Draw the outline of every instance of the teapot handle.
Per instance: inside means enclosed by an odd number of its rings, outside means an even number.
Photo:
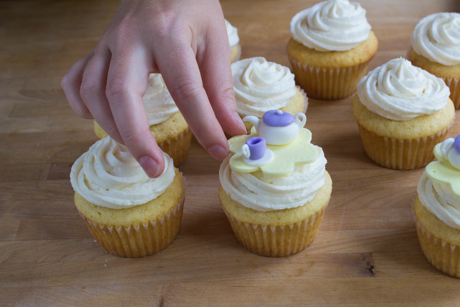
[[[296,114],[295,113],[295,118],[296,122],[299,126],[299,128],[303,128],[307,120],[307,118],[305,114],[300,112]]]
[[[242,153],[245,158],[248,159],[250,158],[250,150],[248,145],[246,144],[244,144],[241,148]]]

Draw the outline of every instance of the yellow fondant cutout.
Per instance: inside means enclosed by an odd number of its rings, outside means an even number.
[[[431,162],[426,168],[426,173],[429,178],[436,182],[441,183],[448,185],[451,191],[458,197],[460,197],[460,171],[452,166],[448,160],[441,154],[440,148],[441,144],[435,145],[434,153],[436,157],[439,161]]]
[[[264,173],[273,176],[282,176],[291,173],[294,169],[294,165],[301,165],[314,162],[318,156],[318,149],[310,143],[312,136],[311,132],[307,129],[303,128],[301,129],[297,138],[292,142],[286,145],[267,145],[267,148],[273,151],[274,157],[270,163],[260,166],[253,166],[246,164],[243,160],[243,155],[241,151],[241,148],[249,138],[259,136],[254,127],[253,127],[250,134],[234,137],[229,140],[230,151],[234,154],[230,160],[230,167],[235,171],[248,173],[258,171],[259,169]]]

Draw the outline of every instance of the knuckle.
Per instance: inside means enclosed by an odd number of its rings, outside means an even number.
[[[186,80],[182,81],[176,82],[175,86],[170,90],[172,95],[178,99],[179,100],[184,101],[191,100],[195,100],[199,98],[200,94],[202,88],[198,86],[195,82],[189,80]]]
[[[71,83],[71,78],[68,73],[66,74],[65,74],[61,80],[61,86],[64,90],[65,91],[70,88],[72,81]]]
[[[112,79],[107,82],[106,91],[105,93],[107,98],[110,100],[112,100],[117,97],[121,95],[124,96],[127,91],[128,91],[125,80],[121,79],[123,78],[116,78]]]
[[[91,99],[100,88],[100,81],[96,78],[92,76],[85,76],[82,81],[80,89],[80,95],[85,102],[89,99]]]

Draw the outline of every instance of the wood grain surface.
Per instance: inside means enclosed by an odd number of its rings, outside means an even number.
[[[91,121],[78,118],[71,109],[60,86],[60,80],[72,63],[85,55],[95,46],[116,9],[118,3],[108,0],[42,1],[0,1],[0,305],[11,306],[221,306],[337,305],[346,306],[458,306],[460,302],[460,281],[438,272],[425,260],[418,243],[411,211],[416,192],[416,184],[423,170],[397,171],[381,168],[371,162],[364,153],[351,108],[351,98],[338,101],[318,101],[310,99],[307,127],[313,134],[313,143],[322,147],[328,160],[327,168],[333,178],[333,195],[318,235],[308,249],[295,256],[271,259],[251,254],[237,243],[218,199],[218,161],[214,161],[194,140],[187,160],[180,168],[187,178],[187,194],[181,230],[176,240],[170,247],[156,255],[140,259],[125,259],[110,255],[97,244],[74,207],[69,175],[71,164],[96,141]],[[237,28],[241,41],[243,58],[258,56],[288,66],[285,48],[290,35],[288,26],[292,15],[318,1],[296,0],[226,0],[221,2],[226,18]],[[369,21],[379,40],[379,51],[370,64],[370,70],[395,57],[405,56],[410,46],[410,37],[416,24],[422,17],[435,12],[460,10],[460,1],[380,0],[362,1]],[[450,137],[460,133],[459,120],[451,130]]]

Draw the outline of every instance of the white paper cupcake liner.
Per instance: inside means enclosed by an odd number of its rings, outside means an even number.
[[[190,146],[192,138],[192,134],[189,127],[186,130],[174,138],[163,142],[158,144],[159,147],[172,158],[174,162],[174,166],[177,167],[186,159]]]
[[[306,92],[309,98],[313,98],[327,100],[334,100],[346,98],[357,91],[357,85],[366,72],[368,67],[369,61],[358,65],[346,68],[323,68],[310,65],[304,64],[290,57],[289,58],[293,72],[295,75],[296,83],[302,87]]]
[[[450,98],[452,101],[455,107],[455,109],[460,109],[460,88],[459,79],[455,78],[442,78],[450,90]]]
[[[105,250],[114,255],[122,257],[133,258],[148,256],[157,253],[170,245],[174,240],[179,232],[183,210],[185,200],[186,188],[185,178],[183,176],[183,183],[184,187],[183,196],[177,205],[172,208],[165,214],[153,220],[138,225],[121,226],[117,227],[104,225],[91,221],[80,213],[80,215],[85,221],[91,232],[98,242]]]
[[[328,203],[319,212],[307,219],[301,222],[289,225],[281,226],[263,226],[258,224],[246,223],[241,222],[232,216],[223,208],[237,239],[245,248],[254,253],[262,256],[273,257],[283,257],[297,254],[309,246],[313,241],[316,236],[326,210]]]
[[[428,262],[435,268],[443,273],[453,277],[460,278],[460,247],[449,243],[435,236],[426,229],[418,219],[415,213],[414,202],[412,202],[412,210],[416,228],[419,241],[422,251]]]
[[[401,170],[406,170],[419,168],[425,166],[434,159],[433,149],[436,145],[444,140],[454,121],[449,126],[438,133],[431,136],[417,139],[410,139],[406,140],[380,136],[369,131],[358,123],[358,127],[365,152],[372,161],[381,166],[387,168]]]

